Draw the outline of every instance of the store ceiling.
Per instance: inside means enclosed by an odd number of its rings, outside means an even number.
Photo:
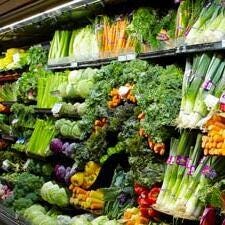
[[[14,47],[23,47],[51,40],[53,34],[56,29],[75,29],[88,23],[97,15],[105,13],[108,14],[118,14],[132,10],[132,6],[136,8],[144,4],[159,7],[162,1],[165,5],[169,7],[174,4],[174,0],[167,0],[165,4],[164,0],[150,1],[152,0],[78,0],[77,1],[82,7],[67,7],[68,9],[62,13],[61,12],[56,15],[52,16],[52,13],[33,19],[25,24],[12,26],[10,25],[16,22],[27,18],[66,3],[75,1],[77,0],[67,0],[0,0],[0,51],[3,51],[12,45],[12,41]]]
[[[14,22],[18,20],[20,20],[40,12],[46,10],[63,3],[69,2],[69,0],[0,0],[0,27]]]

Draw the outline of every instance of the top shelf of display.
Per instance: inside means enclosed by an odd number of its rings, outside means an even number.
[[[96,67],[109,64],[113,61],[129,61],[134,59],[138,59],[145,60],[162,58],[169,57],[174,57],[186,55],[200,52],[213,51],[220,51],[225,50],[225,40],[221,40],[223,41],[202,44],[190,45],[184,45],[177,47],[176,47],[169,49],[155,51],[137,54],[136,53],[132,53],[122,54],[116,57],[112,57],[104,58],[93,60],[80,61],[78,62],[76,61],[72,58],[61,58],[58,62],[54,63],[48,65],[48,69],[53,70],[74,69],[84,68],[89,67]]]
[[[134,58],[145,59],[159,58],[165,56],[174,56],[187,53],[199,52],[213,50],[220,50],[224,48],[225,32],[224,28],[225,20],[224,12],[225,8],[221,5],[213,3],[207,4],[206,1],[196,1],[196,3],[187,0],[181,2],[178,10],[174,9],[165,9],[163,14],[154,8],[142,7],[137,8],[130,14],[127,12],[118,16],[101,15],[96,17],[93,23],[79,29],[69,30],[56,30],[51,43],[48,60],[49,68],[80,68],[88,66],[95,66],[107,64],[113,60],[128,61]],[[192,5],[193,11],[189,10]]]

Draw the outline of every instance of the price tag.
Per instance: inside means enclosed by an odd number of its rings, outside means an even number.
[[[127,61],[133,60],[136,59],[136,54],[134,53],[130,53],[132,54],[127,54]]]
[[[127,56],[125,55],[121,55],[119,56],[118,57],[118,61],[122,62],[127,60]]]
[[[16,143],[20,144],[24,144],[25,142],[25,138],[21,137],[22,138],[18,138],[16,142]]]
[[[71,67],[78,67],[78,63],[76,62],[71,62]]]
[[[221,103],[225,104],[225,92],[223,92],[220,98],[220,103]]]
[[[19,120],[17,119],[13,119],[11,123],[12,125],[16,124]]]
[[[186,52],[186,45],[182,46],[181,47],[181,52]]]
[[[213,108],[218,104],[219,100],[220,99],[210,94],[208,94],[205,99],[204,101],[207,107],[209,108]]]
[[[56,103],[53,107],[51,111],[52,111],[53,115],[58,114],[60,111],[62,107],[62,103]]]
[[[224,48],[225,48],[225,40],[222,40],[221,43],[221,47]]]
[[[14,63],[18,63],[20,60],[20,55],[21,54],[17,53],[13,55],[13,61]]]
[[[180,51],[180,47],[177,47],[176,49],[176,53],[179,53]]]

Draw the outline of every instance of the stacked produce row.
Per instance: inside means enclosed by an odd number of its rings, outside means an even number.
[[[182,219],[198,221],[201,217],[200,224],[223,224],[224,192],[224,169],[225,135],[224,97],[225,87],[225,58],[223,54],[215,53],[199,53],[187,58],[185,69],[177,65],[160,66],[136,59],[129,62],[112,62],[108,65],[97,68],[88,68],[69,71],[55,72],[46,70],[46,65],[61,58],[71,57],[76,61],[90,60],[115,56],[123,53],[148,51],[159,47],[162,43],[171,47],[172,38],[188,44],[216,41],[223,39],[224,8],[219,4],[210,4],[205,7],[204,1],[190,1],[186,0],[181,2],[177,12],[168,10],[165,14],[150,8],[141,8],[133,12],[132,16],[124,16],[114,19],[104,16],[96,18],[95,24],[73,31],[56,31],[49,52],[40,46],[34,46],[24,52],[18,50],[24,57],[27,68],[16,82],[4,84],[0,87],[0,130],[1,134],[0,143],[0,192],[1,204],[20,215],[33,225],[118,225],[171,224],[171,219],[165,218],[164,213]],[[214,33],[219,33],[213,40],[205,40]],[[9,57],[6,52],[4,63]]]
[[[109,58],[131,53],[142,53],[151,52],[157,50],[168,49],[181,46],[200,44],[204,43],[217,42],[223,40],[225,35],[224,26],[225,21],[224,16],[224,8],[220,0],[212,1],[209,5],[207,0],[200,0],[194,1],[186,0],[180,2],[178,10],[158,10],[151,8],[140,8],[135,10],[130,14],[113,17],[109,17],[105,15],[98,16],[93,23],[85,27],[74,30],[57,30],[51,42],[48,64],[55,65],[63,63],[88,61],[93,60]]]

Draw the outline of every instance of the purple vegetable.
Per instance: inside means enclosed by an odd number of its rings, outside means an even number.
[[[58,153],[60,153],[62,151],[63,143],[60,139],[56,138],[54,138],[51,142],[50,147],[51,151],[57,154]]]
[[[129,196],[127,193],[122,192],[118,197],[119,202],[120,206],[122,206],[128,201],[130,197]]]
[[[72,168],[68,167],[66,169],[65,181],[68,185],[69,184],[71,175],[70,176],[71,169]]]
[[[65,142],[62,147],[62,152],[64,153],[65,152],[67,148],[70,144],[69,142]]]
[[[71,175],[72,177],[76,172],[77,171],[73,168],[67,167],[66,172],[65,181],[68,185],[70,182]]]
[[[200,221],[200,225],[215,225],[216,223],[216,212],[215,208],[209,207],[210,208],[205,208],[205,209],[202,216]]]
[[[74,151],[74,145],[76,144],[73,143],[71,144],[70,144],[67,146],[63,152],[63,155],[64,153],[67,157],[71,157]]]
[[[54,169],[54,172],[57,180],[60,181],[64,181],[65,180],[66,172],[66,168],[62,165],[56,165]]]
[[[225,218],[222,223],[222,225],[225,225]]]

